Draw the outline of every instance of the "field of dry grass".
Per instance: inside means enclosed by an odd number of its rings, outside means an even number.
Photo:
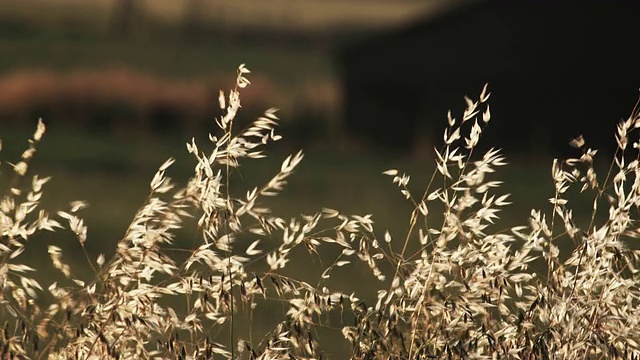
[[[365,186],[356,175],[358,168],[344,158],[342,171],[323,174],[323,166],[315,166],[304,184],[294,182],[306,158],[300,150],[269,163],[269,146],[280,141],[277,113],[270,109],[244,129],[234,128],[249,70],[239,67],[234,89],[220,99],[221,115],[216,118],[213,135],[188,141],[186,157],[192,162],[174,169],[189,176],[171,176],[178,158],[155,162],[155,172],[147,183],[120,182],[117,196],[139,197],[140,204],[120,233],[104,240],[90,231],[84,218],[87,204],[79,200],[53,208],[44,201],[52,178],[33,175],[34,156],[60,156],[61,148],[40,148],[47,127],[40,121],[23,151],[3,152],[2,186],[5,190],[0,203],[0,318],[8,320],[0,334],[0,357],[87,359],[175,358],[180,359],[295,359],[341,358],[364,359],[500,358],[511,359],[627,359],[639,357],[640,251],[628,245],[640,236],[636,220],[640,199],[640,168],[634,134],[640,126],[640,110],[636,108],[627,119],[620,122],[616,134],[618,151],[604,175],[595,166],[596,151],[579,138],[573,142],[581,157],[552,162],[548,187],[540,187],[541,177],[524,163],[515,169],[531,188],[528,201],[511,195],[500,179],[503,168],[510,166],[497,148],[481,154],[474,151],[491,117],[487,89],[448,119],[442,146],[436,149],[430,167],[417,163],[418,177],[413,177],[402,164],[386,166],[375,174],[397,190],[394,198]],[[270,201],[293,189],[296,213],[283,212]],[[103,147],[102,162],[114,156],[137,157],[136,148]],[[332,177],[336,188],[317,189],[323,196],[320,205],[311,202],[322,177]],[[505,219],[516,215],[512,202],[532,210],[514,224]],[[347,210],[329,204],[329,192],[341,199]],[[405,219],[397,228],[384,226],[391,216]],[[85,154],[81,147],[67,150],[80,160]],[[592,208],[574,200],[583,196]],[[160,152],[149,150],[146,156],[158,156]],[[109,209],[97,216],[111,217]]]
[[[299,139],[279,139],[278,118],[267,106],[279,106],[285,125],[289,109],[320,98],[319,108],[338,108],[340,96],[328,54],[312,47],[241,44],[215,37],[196,44],[158,36],[165,28],[119,40],[105,36],[111,0],[5,0],[0,7],[0,113],[6,126],[0,128],[0,190],[0,357],[115,359],[151,358],[204,359],[429,359],[433,358],[624,359],[640,356],[640,291],[637,210],[640,205],[640,166],[635,152],[640,113],[637,109],[617,127],[618,153],[611,164],[583,144],[577,144],[581,157],[551,164],[503,158],[497,150],[482,154],[474,150],[488,121],[509,121],[491,118],[486,91],[471,99],[449,119],[442,143],[421,157],[386,153],[340,151],[333,138],[310,146]],[[372,27],[399,22],[439,2],[403,1],[274,0],[225,2],[204,0],[203,16],[226,27],[313,31],[351,26]],[[143,114],[161,102],[210,118],[204,131],[154,136],[124,127],[119,136],[59,126],[64,113],[49,114],[47,132],[7,123],[16,118],[35,124],[38,114],[22,110],[43,101],[80,113],[91,104],[125,99]],[[175,27],[181,22],[184,1],[148,0],[150,19]],[[246,61],[255,74],[241,67],[235,77],[228,70]],[[217,90],[225,89],[221,107]]]

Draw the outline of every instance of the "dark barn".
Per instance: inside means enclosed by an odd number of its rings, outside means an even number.
[[[486,146],[502,147],[507,154],[536,155],[550,153],[556,156],[567,156],[569,139],[581,133],[591,146],[603,150],[615,147],[614,130],[618,121],[628,116],[637,100],[640,83],[640,60],[637,56],[640,31],[640,1],[492,0],[479,0],[391,33],[385,33],[345,45],[340,50],[339,59],[343,72],[346,123],[348,131],[376,146],[407,151],[419,141],[440,146],[448,109],[459,115],[465,106],[464,95],[476,100],[485,82],[489,84],[492,119],[481,141]]]

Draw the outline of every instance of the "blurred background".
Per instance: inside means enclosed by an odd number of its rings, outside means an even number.
[[[366,139],[346,133],[340,53],[343,46],[377,33],[395,29],[416,19],[441,13],[450,7],[447,1],[297,1],[135,0],[5,0],[0,6],[0,127],[5,145],[4,158],[20,153],[40,116],[49,128],[35,161],[36,170],[55,175],[55,198],[61,202],[78,198],[88,200],[94,208],[86,214],[98,242],[115,240],[135,210],[145,197],[146,185],[158,165],[171,155],[180,158],[174,175],[188,176],[192,165],[183,145],[192,137],[203,140],[215,127],[213,120],[219,114],[217,92],[233,87],[237,66],[244,62],[251,71],[251,85],[241,93],[243,108],[238,121],[245,125],[269,107],[278,107],[284,140],[271,149],[276,152],[260,170],[266,179],[288,153],[303,147],[309,154],[290,190],[291,201],[306,200],[291,205],[292,215],[324,206],[342,207],[345,211],[367,212],[384,197],[401,197],[380,173],[411,153],[367,145]],[[354,174],[344,174],[344,165]],[[461,90],[457,99],[460,105],[463,94]],[[384,185],[385,192],[373,184]],[[333,188],[334,179],[341,188]]]
[[[249,87],[241,91],[242,108],[237,121],[245,125],[272,106],[280,109],[282,141],[272,145],[267,160],[246,162],[238,171],[238,182],[247,189],[262,183],[278,170],[280,162],[290,153],[304,148],[306,156],[284,193],[266,204],[286,218],[328,207],[355,214],[373,214],[380,236],[385,229],[403,240],[412,208],[382,171],[395,167],[412,175],[410,188],[420,195],[433,172],[433,146],[440,146],[448,108],[459,117],[465,106],[464,95],[476,99],[485,83],[490,83],[492,117],[483,148],[504,147],[510,166],[500,170],[493,180],[505,180],[504,192],[512,193],[513,204],[495,230],[526,223],[530,208],[548,209],[547,198],[554,196],[550,169],[552,157],[581,155],[567,145],[570,139],[582,133],[590,145],[610,151],[616,122],[627,117],[636,101],[640,77],[629,51],[634,47],[634,16],[639,12],[635,2],[560,1],[422,0],[231,0],[3,0],[0,4],[0,137],[3,141],[2,161],[17,161],[40,116],[49,127],[30,169],[36,174],[53,176],[42,200],[51,211],[66,209],[71,200],[86,200],[91,205],[83,214],[89,227],[89,251],[110,254],[148,192],[148,184],[159,165],[171,156],[179,159],[168,174],[184,182],[195,165],[183,145],[194,136],[203,147],[209,132],[215,132],[214,118],[219,115],[217,92],[233,88],[237,66],[244,62],[251,71]],[[55,234],[72,261],[77,247],[69,233]],[[34,263],[43,261],[47,242],[36,242],[28,254]],[[590,214],[589,199],[577,203],[577,217]],[[349,273],[373,279],[363,267]],[[194,242],[192,235],[180,239],[186,247]],[[7,166],[2,171],[4,185],[11,172]],[[608,166],[606,154],[597,166]]]

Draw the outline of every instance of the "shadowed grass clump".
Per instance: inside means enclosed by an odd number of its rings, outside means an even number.
[[[413,207],[404,237],[395,240],[388,232],[375,230],[372,215],[347,215],[329,208],[290,219],[277,216],[266,205],[266,198],[279,195],[303,156],[302,151],[285,158],[278,172],[267,182],[244,190],[231,181],[241,161],[265,158],[264,146],[281,138],[276,134],[277,116],[273,108],[242,130],[233,127],[240,104],[239,91],[249,85],[245,66],[239,66],[235,88],[218,99],[223,115],[216,120],[219,134],[211,134],[205,147],[191,140],[186,149],[196,159],[192,177],[184,185],[175,184],[166,174],[174,160],[164,161],[151,181],[149,195],[130,223],[111,258],[87,250],[87,229],[78,212],[87,204],[76,200],[54,216],[38,207],[48,178],[26,177],[30,160],[46,129],[42,121],[18,163],[5,162],[4,176],[14,177],[0,202],[0,318],[5,321],[0,332],[0,358],[98,359],[165,358],[192,359],[309,359],[340,357],[322,337],[328,330],[342,335],[353,359],[503,358],[508,359],[626,359],[640,356],[639,253],[626,243],[640,234],[635,219],[640,201],[640,162],[629,136],[640,126],[640,116],[636,108],[617,128],[618,151],[604,180],[597,177],[593,165],[595,153],[580,137],[571,143],[583,152],[580,158],[553,161],[552,171],[555,193],[551,194],[552,213],[532,209],[528,225],[495,231],[501,209],[509,204],[509,194],[502,193],[495,172],[507,162],[497,149],[479,155],[474,151],[491,116],[486,86],[477,101],[466,98],[467,108],[456,118],[450,112],[443,147],[435,151],[436,171],[419,195],[409,188],[410,176],[395,169],[384,171]],[[63,225],[75,235],[92,273],[76,273],[65,261],[60,246],[48,244],[51,265],[59,274],[57,282],[41,285],[21,257],[29,239],[40,233],[62,231]],[[368,281],[378,297],[366,300],[349,288],[334,288],[330,277],[346,266],[364,266],[372,276]],[[573,218],[570,199],[578,195],[593,198],[593,215],[589,224],[580,227]],[[295,275],[302,249],[325,266],[317,279],[303,279]],[[192,249],[177,246],[182,226],[197,226],[197,239]],[[277,316],[269,331],[257,330],[251,321],[263,311]],[[561,254],[559,244],[572,250]],[[38,271],[52,270],[46,263]]]

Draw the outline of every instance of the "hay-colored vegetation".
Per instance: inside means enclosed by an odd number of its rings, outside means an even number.
[[[54,214],[39,206],[50,178],[26,175],[46,128],[40,121],[27,149],[16,162],[4,162],[3,175],[11,178],[0,204],[0,316],[7,321],[0,333],[0,358],[101,359],[166,358],[193,359],[313,359],[332,357],[322,335],[327,330],[341,335],[353,359],[503,358],[508,359],[626,359],[640,356],[638,252],[626,244],[640,236],[635,219],[640,201],[640,167],[631,135],[640,127],[638,108],[620,124],[616,135],[618,151],[608,173],[597,177],[593,165],[596,154],[582,138],[571,142],[583,154],[578,158],[552,162],[554,192],[550,193],[551,212],[531,210],[528,224],[494,231],[502,210],[510,205],[510,195],[503,192],[498,175],[507,162],[496,148],[480,155],[474,151],[491,116],[486,86],[476,100],[466,98],[467,109],[448,117],[443,146],[435,151],[435,173],[419,192],[412,189],[410,176],[395,168],[383,171],[413,208],[401,237],[376,228],[371,214],[350,215],[328,208],[292,217],[281,217],[265,205],[268,198],[280,195],[304,156],[298,151],[285,158],[276,174],[254,187],[240,188],[232,181],[241,162],[267,157],[266,146],[279,139],[276,112],[270,109],[244,129],[234,127],[242,90],[249,85],[247,68],[240,66],[233,91],[222,93],[217,101],[223,112],[206,144],[193,140],[186,147],[195,160],[192,175],[185,183],[176,183],[166,175],[175,161],[172,157],[161,164],[149,184],[149,194],[116,246],[113,255],[93,254],[87,245],[91,240],[81,213],[86,204],[78,200]],[[34,238],[44,242],[59,280],[44,285],[33,279],[36,269],[24,264],[24,252]],[[50,235],[70,230],[92,271],[88,274],[75,272]],[[376,295],[372,302],[344,284],[338,288],[331,280],[346,269],[365,269]],[[593,217],[584,224],[575,221],[571,208],[574,196],[588,196],[593,203]],[[312,281],[299,278],[300,269],[315,260],[324,267]],[[272,329],[263,333],[252,327],[254,318],[268,314],[274,316]],[[184,225],[195,226],[196,237],[189,248],[177,240]]]

